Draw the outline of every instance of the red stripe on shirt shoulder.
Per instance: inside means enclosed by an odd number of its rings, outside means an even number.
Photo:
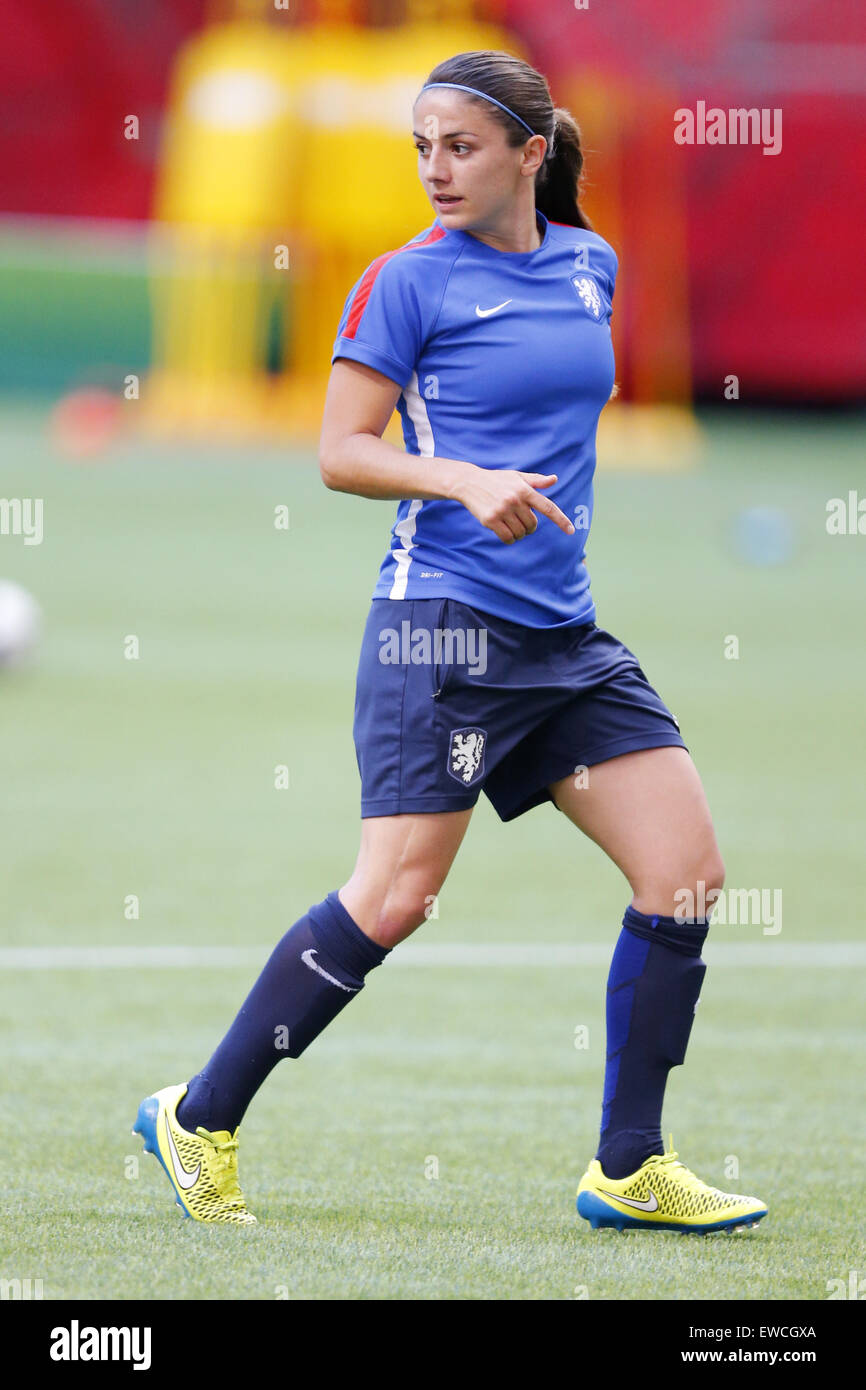
[[[357,330],[377,276],[384,264],[395,255],[437,242],[445,235],[445,230],[435,225],[423,240],[410,242],[394,250],[384,253],[373,262],[365,273],[355,295],[342,337],[353,338]]]

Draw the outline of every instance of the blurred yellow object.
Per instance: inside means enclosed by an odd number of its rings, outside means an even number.
[[[258,427],[269,393],[267,358],[272,319],[286,297],[290,256],[284,240],[296,191],[298,125],[293,105],[310,47],[310,37],[253,22],[219,25],[196,36],[183,48],[175,70],[156,198],[152,242],[151,279],[153,334],[153,370],[144,399],[149,426],[161,431],[222,429],[234,425],[243,433]]]
[[[520,45],[501,26],[472,20],[468,0],[407,0],[407,23],[366,29],[353,20],[359,0],[329,0],[315,25],[273,25],[252,17],[216,25],[193,38],[182,51],[175,71],[156,202],[152,244],[153,370],[143,397],[145,419],[154,431],[283,436],[314,443],[319,431],[334,339],[347,294],[375,258],[399,247],[433,221],[435,214],[419,182],[411,127],[412,105],[430,71],[447,56],[471,49],[499,49],[527,58]],[[667,94],[634,91],[620,80],[576,75],[554,97],[577,116],[592,154],[587,211],[622,256],[613,326],[618,376],[631,403],[617,402],[604,412],[599,431],[601,467],[685,468],[701,454],[701,436],[690,406],[689,324],[685,292],[685,202],[677,160],[659,154],[658,127],[670,118]],[[622,153],[646,127],[646,168],[635,172]],[[384,436],[399,446],[403,436],[395,413]]]
[[[690,405],[666,404],[638,404],[631,402],[610,402],[600,416],[597,438],[598,467],[602,469],[662,472],[688,471],[701,461],[705,453],[705,435]]]
[[[412,132],[412,106],[429,72],[448,55],[473,49],[504,49],[524,58],[523,49],[504,29],[463,19],[456,13],[445,29],[437,22],[408,23],[395,28],[364,31],[337,26],[323,27],[317,69],[307,75],[299,116],[303,124],[298,206],[294,224],[299,236],[299,273],[293,278],[291,371],[281,385],[289,417],[295,417],[299,398],[322,405],[334,339],[348,292],[367,266],[379,256],[402,245],[434,220],[435,213],[419,182]],[[402,443],[397,416],[393,417],[389,438]]]
[[[152,260],[153,370],[144,401],[149,426],[160,431],[233,429],[242,433],[285,432],[303,439],[318,433],[333,343],[346,296],[367,265],[379,255],[397,248],[432,221],[435,215],[420,185],[411,131],[412,105],[429,71],[447,55],[474,48],[500,48],[525,56],[505,30],[463,17],[469,5],[451,0],[445,30],[429,5],[413,7],[428,18],[389,28],[364,28],[342,21],[346,6],[331,6],[332,20],[284,29],[257,22],[222,23],[192,39],[176,65],[156,202]]]
[[[222,230],[270,233],[274,227],[284,226],[291,214],[296,178],[298,125],[293,105],[311,48],[310,36],[305,30],[283,31],[256,22],[221,25],[198,34],[182,49],[174,71],[154,212],[158,220]]]

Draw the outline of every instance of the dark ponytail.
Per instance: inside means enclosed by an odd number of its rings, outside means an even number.
[[[544,136],[548,143],[545,158],[536,175],[535,188],[536,206],[549,220],[588,229],[592,227],[579,205],[583,157],[580,129],[573,116],[565,108],[554,108],[548,85],[543,75],[522,60],[502,51],[479,50],[461,53],[437,65],[425,82],[456,82],[487,93],[519,115],[535,133]],[[530,138],[525,127],[492,102],[464,93],[467,100],[478,101],[503,128],[510,146],[517,148]]]
[[[553,148],[536,175],[536,206],[550,220],[591,230],[591,224],[579,205],[579,199],[584,159],[579,126],[570,112],[563,108],[554,108],[555,124]]]

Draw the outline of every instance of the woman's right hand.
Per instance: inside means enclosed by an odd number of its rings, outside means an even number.
[[[481,524],[491,530],[507,545],[532,534],[538,527],[538,512],[548,517],[567,534],[574,534],[575,526],[555,503],[540,492],[557,481],[557,475],[546,475],[509,469],[499,470],[484,468],[474,465],[470,473],[461,478],[453,493],[454,499],[462,503]]]

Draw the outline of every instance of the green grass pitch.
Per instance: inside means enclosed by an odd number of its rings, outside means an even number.
[[[783,890],[783,930],[770,936],[758,924],[713,927],[705,953],[709,968],[686,1065],[672,1072],[664,1121],[681,1155],[707,1182],[764,1197],[771,1214],[752,1234],[729,1237],[594,1233],[574,1213],[575,1186],[596,1144],[604,1058],[604,953],[612,948],[630,892],[616,869],[549,806],[503,827],[482,797],[438,910],[409,945],[532,945],[533,964],[389,962],[301,1060],[281,1063],[251,1107],[242,1129],[240,1176],[258,1227],[211,1229],[180,1218],[164,1173],[129,1132],[142,1095],[193,1073],[207,1058],[274,942],[302,912],[349,876],[360,826],[351,725],[354,677],[363,620],[395,506],[327,492],[310,452],[125,444],[85,465],[56,457],[38,410],[0,414],[0,496],[44,498],[44,542],[0,535],[0,575],[29,587],[45,610],[45,637],[34,669],[0,675],[2,941],[3,1162],[0,1277],[42,1280],[45,1299],[827,1299],[829,1281],[866,1273],[861,1227],[862,1085],[862,714],[866,689],[863,589],[865,537],[826,534],[826,501],[858,486],[864,449],[863,426],[732,414],[709,419],[707,462],[687,476],[599,473],[589,563],[600,622],[629,645],[678,718],[709,793],[730,885]],[[220,968],[20,968],[8,948],[181,946],[247,948],[248,963]],[[788,561],[768,567],[743,562],[732,541],[738,512],[761,505],[784,512],[794,537]],[[545,946],[597,946],[592,965],[545,963]],[[793,946],[851,948],[848,964],[797,960]],[[759,948],[758,961],[734,965],[721,958],[734,944]],[[274,767],[289,768],[288,789],[274,789]],[[279,504],[291,513],[287,532],[272,523]],[[139,659],[123,657],[128,636],[139,638]],[[729,636],[739,638],[739,659],[724,657]]]

